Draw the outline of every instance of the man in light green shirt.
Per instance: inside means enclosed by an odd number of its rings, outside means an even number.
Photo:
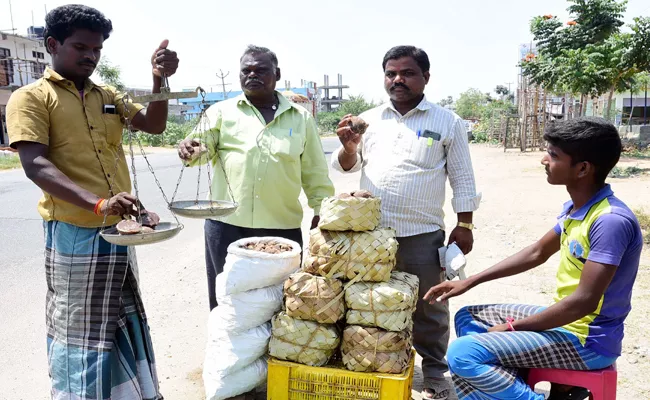
[[[179,157],[194,166],[206,161],[206,157],[192,157],[202,138],[208,150],[208,157],[213,167],[212,200],[235,200],[240,205],[233,214],[218,220],[207,220],[205,226],[206,261],[210,304],[211,309],[217,306],[214,288],[216,275],[223,271],[228,244],[243,238],[257,236],[280,236],[302,244],[301,224],[304,213],[298,197],[303,188],[309,205],[315,211],[312,228],[316,227],[322,199],[334,195],[334,188],[328,176],[328,168],[315,120],[307,110],[290,102],[274,89],[281,76],[276,55],[267,48],[249,46],[242,57],[240,64],[240,81],[244,94],[236,98],[215,104],[207,110],[199,126],[206,125],[211,130],[204,136],[198,130],[178,145]],[[232,189],[234,199],[230,195],[224,174],[219,163],[219,157],[223,160],[225,172]]]

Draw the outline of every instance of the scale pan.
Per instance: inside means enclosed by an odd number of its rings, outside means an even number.
[[[229,201],[224,201],[216,200],[212,201],[208,200],[190,200],[188,201],[175,201],[170,204],[170,210],[177,215],[188,218],[203,219],[226,216],[232,214],[238,207],[238,203],[234,203]]]
[[[115,226],[101,231],[100,236],[109,243],[122,246],[132,246],[152,244],[164,241],[172,238],[178,234],[183,229],[183,225],[176,223],[162,222],[155,227],[153,232],[124,235],[119,233]]]

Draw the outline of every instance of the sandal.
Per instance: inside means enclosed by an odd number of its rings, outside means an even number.
[[[424,382],[425,387],[421,393],[423,399],[430,400],[447,400],[450,394],[450,389],[449,385],[446,380],[442,379],[429,379]]]

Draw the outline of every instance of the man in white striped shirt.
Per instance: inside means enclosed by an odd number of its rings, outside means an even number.
[[[429,304],[421,299],[429,288],[443,281],[446,277],[440,266],[438,248],[445,246],[444,216],[445,188],[447,175],[453,191],[452,206],[458,217],[457,226],[450,232],[449,243],[455,242],[466,255],[473,247],[472,216],[479,206],[481,196],[477,193],[464,121],[455,114],[427,101],[423,93],[430,77],[428,56],[423,50],[410,46],[398,46],[388,51],[383,62],[386,89],[391,101],[359,116],[370,124],[363,138],[347,127],[347,116],[341,123],[337,132],[342,143],[337,157],[332,157],[332,167],[341,172],[362,172],[360,186],[382,199],[382,226],[394,228],[397,233],[399,245],[397,269],[415,274],[420,278],[420,295],[414,320],[414,347],[423,358],[422,368],[425,381],[424,399],[446,399],[450,391],[443,375],[448,369],[445,357],[449,339],[449,310],[446,304]]]

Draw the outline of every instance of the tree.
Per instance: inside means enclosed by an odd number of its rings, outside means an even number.
[[[495,89],[495,93],[496,93],[502,96],[507,96],[510,92],[508,88],[503,85],[497,85],[497,86]]]
[[[454,104],[454,101],[452,96],[448,96],[448,97],[441,100],[437,103],[442,107],[446,107]]]
[[[456,102],[456,112],[462,119],[480,119],[484,107],[487,105],[489,96],[477,89],[472,88],[461,94],[459,98]]]
[[[366,101],[363,95],[356,95],[358,96],[351,95],[348,101],[341,104],[336,112],[342,114],[342,116],[349,114],[358,115],[377,106],[375,103]]]
[[[357,96],[351,95],[348,101],[342,103],[334,112],[322,112],[318,113],[317,118],[318,123],[321,133],[331,133],[336,131],[338,124],[343,117],[349,114],[358,115],[377,106],[374,102],[370,102],[366,101],[362,94]]]
[[[537,54],[528,55],[520,64],[524,73],[533,83],[543,86],[546,90],[556,93],[580,94],[583,100],[587,97],[599,97],[609,92],[607,105],[605,109],[605,117],[609,118],[611,114],[611,101],[614,92],[630,85],[631,78],[640,72],[650,69],[650,55],[647,50],[650,43],[650,18],[636,18],[630,32],[623,33],[619,30],[623,25],[623,14],[626,9],[626,1],[606,0],[570,0],[571,5],[568,9],[574,19],[564,27],[560,21],[551,15],[536,17],[531,21],[531,32],[535,39]]]
[[[121,80],[121,69],[117,66],[112,65],[107,58],[102,58],[97,66],[96,71],[99,76],[104,83],[111,86],[115,87],[119,91],[125,91],[126,87]]]
[[[509,89],[503,85],[497,85],[494,92],[500,95],[500,99],[501,101],[505,101],[514,102],[514,94],[510,92],[510,89]]]

